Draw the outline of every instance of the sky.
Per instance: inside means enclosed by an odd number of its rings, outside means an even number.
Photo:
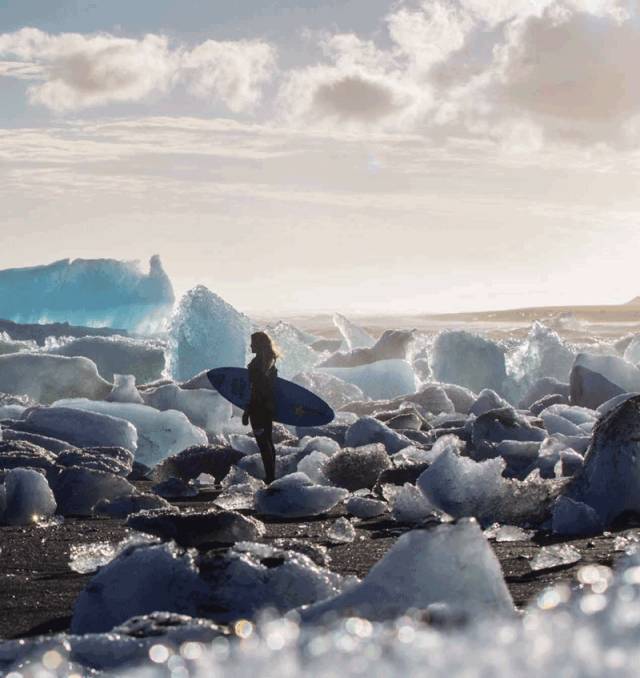
[[[381,314],[451,312],[545,305],[622,303],[640,294],[637,260],[640,243],[640,12],[638,0],[246,0],[236,3],[195,0],[0,0],[0,269],[45,264],[65,257],[138,259],[144,269],[151,255],[158,253],[178,295],[201,283],[244,312],[262,315],[331,312]]]

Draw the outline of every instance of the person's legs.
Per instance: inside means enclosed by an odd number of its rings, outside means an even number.
[[[275,478],[275,447],[272,440],[272,421],[263,417],[250,416],[251,425],[260,451],[265,471],[265,480],[267,484],[271,483]]]

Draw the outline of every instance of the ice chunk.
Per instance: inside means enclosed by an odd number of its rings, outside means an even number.
[[[276,480],[264,489],[260,490],[256,493],[256,511],[261,514],[292,518],[318,515],[328,511],[339,502],[345,499],[349,493],[346,489],[315,485],[304,473],[296,472]]]
[[[438,512],[427,500],[424,494],[416,486],[406,482],[403,487],[396,492],[391,502],[391,511],[394,520],[401,523],[411,523],[415,524],[420,523],[430,517],[435,517]]]
[[[625,350],[623,357],[627,362],[637,365],[640,361],[640,336],[636,336],[632,338]]]
[[[356,367],[317,368],[317,372],[328,374],[355,385],[361,389],[365,396],[374,399],[388,399],[403,395],[416,393],[417,387],[417,380],[411,364],[405,360],[384,360]]]
[[[627,400],[598,423],[594,432],[592,442],[585,457],[584,469],[567,492],[567,496],[575,501],[581,502],[593,508],[605,529],[617,517],[625,511],[636,512],[640,511],[640,396],[635,396]]]
[[[547,397],[555,395],[563,398],[564,402],[568,404],[569,394],[569,384],[550,377],[544,377],[534,381],[520,401],[519,407],[523,409],[530,409],[533,404]]]
[[[376,517],[386,512],[387,508],[386,502],[369,497],[353,496],[346,502],[346,509],[349,514],[361,519],[368,519]]]
[[[130,515],[139,511],[160,509],[171,510],[171,505],[166,500],[155,494],[142,493],[144,494],[125,495],[111,499],[102,499],[95,504],[93,511],[94,515],[108,516],[114,518],[124,519]]]
[[[321,357],[314,349],[310,347],[298,330],[290,324],[281,321],[274,325],[268,327],[266,331],[277,347],[279,355],[277,364],[279,377],[290,379],[295,375],[312,369],[319,361]]]
[[[382,360],[397,359],[410,360],[414,337],[414,332],[410,330],[386,330],[372,347],[356,348],[348,352],[339,352],[335,353],[321,363],[320,367],[354,367],[372,363]]]
[[[249,319],[204,286],[198,285],[183,296],[170,323],[168,367],[170,373],[176,381],[186,380],[203,371],[218,367],[238,366],[244,368],[251,326]]]
[[[108,446],[124,448],[132,452],[136,451],[138,444],[138,433],[134,425],[125,419],[106,412],[85,411],[67,407],[56,406],[34,408],[29,410],[24,420],[24,425],[28,431],[50,437],[61,439],[80,447]]]
[[[72,633],[84,633],[106,631],[136,615],[145,614],[158,610],[196,615],[199,603],[207,598],[208,586],[199,578],[192,553],[184,553],[173,544],[162,544],[149,546],[130,546],[97,573],[76,600],[71,625]]]
[[[299,445],[303,450],[306,453],[317,451],[329,456],[333,455],[340,450],[340,445],[334,440],[330,438],[322,436],[305,436],[299,441]]]
[[[23,351],[33,351],[37,349],[37,344],[33,341],[27,340],[25,341],[12,339],[8,333],[4,331],[0,331],[0,355],[22,352]]]
[[[608,400],[623,393],[640,392],[640,369],[619,357],[580,353],[576,358],[571,373],[570,379],[571,403],[595,409]]]
[[[110,562],[130,546],[134,546],[154,544],[160,542],[157,538],[141,533],[133,533],[117,544],[105,541],[70,546],[70,553],[69,568],[73,571],[82,574],[91,573]]]
[[[596,413],[602,418],[607,415],[615,409],[620,405],[631,397],[640,395],[637,391],[633,393],[627,393],[621,394],[610,399],[602,404],[597,408]]]
[[[364,488],[372,488],[383,471],[391,467],[391,462],[383,444],[373,444],[354,448],[345,448],[328,459],[323,470],[325,475],[332,484],[352,491]]]
[[[265,487],[264,482],[254,478],[241,469],[234,467],[233,471],[225,478],[224,489],[222,493],[214,500],[214,504],[222,509],[233,510],[253,509],[255,505],[255,496],[256,492]]]
[[[604,524],[594,509],[586,504],[573,500],[567,496],[560,496],[553,506],[552,519],[552,530],[554,534],[565,536],[585,536],[599,534],[604,530]]]
[[[345,316],[336,313],[333,317],[333,321],[343,338],[346,348],[350,351],[356,348],[369,347],[375,345],[375,340],[367,333],[365,329],[348,320]]]
[[[138,433],[138,443],[136,453],[136,460],[149,466],[159,463],[164,459],[193,445],[205,445],[208,441],[205,432],[191,424],[183,413],[172,410],[161,412],[149,406],[137,404],[97,402],[84,399],[70,399],[56,402],[55,406],[96,413],[126,420],[134,425]]]
[[[547,432],[543,429],[533,425],[531,421],[511,408],[506,408],[499,410],[492,410],[478,417],[472,424],[472,437],[473,449],[469,452],[474,458],[480,460],[495,457],[497,453],[496,446],[506,440],[512,440],[524,442],[540,442],[547,437]]]
[[[512,542],[529,541],[534,534],[534,531],[530,530],[526,530],[520,527],[512,525],[502,525],[496,523],[484,531],[485,536],[489,539],[494,538],[498,543],[507,542]]]
[[[348,519],[344,517],[340,517],[331,525],[327,531],[327,538],[333,543],[339,544],[342,543],[350,543],[354,541],[356,534],[354,527]]]
[[[0,392],[18,395],[26,395],[38,402],[49,404],[58,399],[68,397],[85,397],[93,399],[105,398],[111,391],[111,384],[99,376],[95,364],[86,358],[72,358],[32,353],[19,353],[0,356]]]
[[[334,409],[338,409],[350,402],[355,401],[364,400],[365,397],[362,390],[354,384],[327,373],[316,371],[308,372],[301,372],[292,378],[293,382],[315,393],[323,399]]]
[[[301,459],[297,465],[297,470],[307,475],[310,479],[313,482],[320,485],[326,485],[330,483],[324,473],[325,466],[329,459],[327,455],[317,451],[313,451]]]
[[[431,363],[434,376],[438,381],[457,384],[478,392],[485,388],[500,392],[506,377],[505,355],[503,350],[496,343],[465,331],[445,331],[438,335],[434,343]]]
[[[537,320],[532,326],[527,339],[509,356],[509,371],[521,384],[528,387],[537,380],[547,377],[564,382],[568,381],[575,354],[572,348],[563,341],[557,333]]]
[[[150,339],[137,339],[116,335],[107,337],[91,336],[58,340],[48,339],[45,346],[48,353],[70,357],[81,356],[89,359],[96,364],[99,374],[108,381],[112,382],[117,374],[129,374],[134,376],[137,382],[143,384],[160,379],[165,368],[165,356],[164,345],[158,341]]]
[[[15,468],[8,472],[5,478],[5,502],[4,512],[0,510],[0,522],[10,525],[27,525],[35,523],[54,514],[56,510],[56,501],[45,476],[36,470],[21,468]]]
[[[345,445],[352,447],[358,447],[375,443],[379,443],[383,444],[389,454],[393,454],[412,444],[411,440],[405,436],[391,429],[382,422],[373,417],[363,417],[348,428],[345,437]]]
[[[360,584],[336,597],[302,611],[303,621],[317,620],[328,614],[346,615],[373,620],[388,620],[397,618],[411,609],[425,609],[433,603],[443,603],[473,616],[478,615],[485,619],[492,615],[514,615],[513,602],[504,581],[500,564],[475,521],[464,520],[455,525],[441,525],[425,530],[414,530],[400,537],[396,543],[374,567]]]
[[[109,402],[128,403],[134,403],[141,404],[144,402],[142,397],[136,387],[136,380],[134,375],[126,374],[115,374],[113,390],[107,396],[105,400]]]
[[[156,388],[145,391],[143,397],[146,404],[160,411],[176,410],[185,414],[191,423],[213,435],[221,433],[232,417],[232,405],[215,391],[200,389],[191,390],[183,389],[174,384],[167,384]]]
[[[315,564],[308,556],[295,551],[278,549],[268,545],[247,542],[237,544],[223,555],[213,552],[201,559],[200,567],[203,579],[211,586],[208,598],[211,617],[220,622],[229,622],[239,619],[252,619],[265,608],[281,612],[329,598],[344,590],[358,580],[352,577],[343,577]]]
[[[137,493],[135,487],[122,477],[100,471],[77,467],[69,467],[52,480],[52,487],[58,506],[58,512],[64,515],[92,515],[93,507],[102,499],[113,499]]]
[[[204,511],[192,511],[184,513],[178,513],[174,511],[143,511],[128,518],[127,525],[135,529],[159,536],[165,540],[173,539],[182,546],[200,546],[207,543],[230,544],[245,540],[254,541],[264,536],[265,528],[262,522],[254,518],[233,511],[213,509]]]
[[[453,450],[447,449],[439,455],[433,463],[417,480],[417,486],[432,504],[455,518],[465,516],[474,516],[485,526],[496,522],[520,525],[527,523],[535,524],[547,517],[552,502],[556,497],[553,488],[537,477],[530,477],[524,482],[502,478],[505,462],[499,458],[478,463],[471,459],[458,456]]]
[[[494,391],[490,389],[483,389],[478,396],[478,397],[469,410],[469,413],[478,416],[495,409],[502,409],[510,406],[509,403],[502,398]]]
[[[189,480],[195,478],[202,473],[209,473],[218,481],[222,481],[238,460],[242,458],[243,454],[226,446],[214,445],[203,445],[191,447],[166,459],[153,469],[152,478],[157,481],[165,480],[171,477],[178,477],[184,480]]]
[[[153,486],[152,487],[152,491],[161,497],[168,499],[190,498],[198,495],[198,489],[181,479],[177,478],[170,478]]]
[[[67,322],[78,325],[119,328],[142,331],[158,327],[171,308],[174,298],[171,282],[163,269],[159,257],[155,254],[150,260],[149,273],[142,272],[138,261],[120,261],[112,259],[63,259],[47,265],[24,268],[0,270],[0,317],[24,323]]]
[[[531,571],[537,571],[572,565],[580,561],[582,557],[579,551],[574,547],[568,544],[558,544],[544,547],[539,551],[530,563]]]

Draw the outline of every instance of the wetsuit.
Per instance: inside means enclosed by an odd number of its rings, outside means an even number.
[[[276,452],[272,437],[273,420],[275,413],[275,398],[274,389],[277,372],[274,361],[265,367],[262,360],[256,356],[248,365],[249,376],[251,387],[251,393],[249,405],[247,411],[249,418],[263,461],[265,472],[265,479],[268,484],[275,479],[275,460]]]

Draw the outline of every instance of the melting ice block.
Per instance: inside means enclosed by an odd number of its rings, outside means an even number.
[[[5,478],[5,505],[4,512],[0,509],[0,522],[10,525],[29,525],[54,514],[56,510],[56,501],[45,476],[34,469],[16,468],[8,472]]]
[[[0,271],[0,317],[24,323],[66,321],[76,325],[109,327],[143,331],[158,327],[175,302],[170,280],[164,271],[159,257],[155,254],[150,260],[149,273],[142,271],[137,261],[120,261],[112,259],[63,259],[47,265],[4,270]]]
[[[591,444],[585,456],[583,472],[576,477],[566,494],[572,500],[583,503],[592,508],[605,528],[618,516],[625,511],[640,512],[640,396],[634,396],[624,402],[598,422],[595,428]]]
[[[480,615],[484,618],[493,615],[514,615],[514,605],[504,580],[499,562],[475,521],[463,520],[454,525],[441,525],[425,530],[416,530],[401,536],[393,547],[372,569],[360,584],[330,600],[315,605],[300,612],[304,621],[316,621],[328,614],[346,615],[374,620],[388,620],[397,618],[412,609],[425,609],[434,604],[442,603],[471,615]]]
[[[293,382],[315,393],[323,399],[334,409],[338,409],[350,402],[364,400],[365,396],[359,387],[335,376],[317,371],[299,373],[292,378]]]
[[[284,322],[279,322],[275,325],[268,327],[266,331],[275,343],[277,347],[279,355],[277,364],[279,377],[290,379],[299,373],[312,369],[319,361],[321,356],[304,340],[304,336],[296,327]]]
[[[136,383],[135,376],[130,374],[114,374],[114,386],[111,392],[105,399],[108,402],[131,403],[141,404],[144,402],[142,397],[136,387]]]
[[[208,370],[218,367],[245,367],[251,327],[250,320],[221,298],[205,287],[200,285],[187,292],[182,298],[170,322],[169,333],[168,365],[170,373],[176,381],[188,380],[204,370]]]
[[[138,383],[146,383],[161,378],[165,365],[164,346],[157,341],[146,339],[144,340],[115,335],[110,337],[90,336],[68,340],[47,340],[47,349],[50,354],[72,357],[77,356],[86,357],[95,363],[101,376],[108,381],[113,381],[116,374],[130,374],[134,376]]]
[[[57,402],[54,406],[97,413],[125,420],[134,425],[138,433],[138,443],[135,460],[151,467],[164,459],[193,445],[204,445],[208,442],[205,432],[191,424],[183,413],[172,410],[160,412],[154,408],[142,404],[100,402],[83,399],[71,399]]]
[[[66,469],[52,480],[52,486],[58,506],[58,512],[64,515],[92,515],[94,506],[104,499],[112,500],[126,496],[134,495],[136,491],[135,487],[122,477],[100,471],[75,466]]]
[[[356,386],[369,398],[382,400],[389,399],[408,394],[414,394],[417,389],[417,381],[415,373],[410,363],[405,360],[384,360],[365,365],[354,367],[335,367],[319,368],[315,371],[331,375]]]
[[[379,444],[373,444],[352,448],[345,448],[330,457],[323,468],[323,472],[332,484],[350,490],[356,490],[364,488],[372,488],[382,472],[391,467],[391,462],[388,454],[383,445]]]
[[[393,430],[377,419],[373,417],[362,417],[348,428],[345,435],[345,444],[350,447],[359,447],[375,443],[379,443],[383,444],[389,454],[394,454],[407,447],[412,445],[412,441],[405,436]]]
[[[394,495],[391,504],[392,517],[398,522],[405,523],[420,523],[430,516],[435,516],[438,512],[436,508],[429,503],[424,494],[416,486],[406,482]]]
[[[30,432],[67,441],[78,447],[88,447],[101,446],[122,447],[132,452],[136,452],[138,441],[138,434],[134,425],[125,419],[106,412],[80,411],[76,408],[56,406],[34,408],[29,410],[24,420],[24,425]]]
[[[356,533],[354,528],[350,521],[346,518],[340,517],[333,523],[327,531],[327,538],[332,542],[337,544],[340,543],[350,543],[355,539]]]
[[[640,391],[640,369],[623,359],[616,356],[608,356],[580,353],[576,357],[570,376],[570,385],[571,403],[595,409],[608,400],[620,394]]]
[[[147,614],[158,610],[192,615],[196,614],[198,603],[206,599],[208,588],[199,576],[191,552],[183,553],[173,543],[149,546],[130,546],[97,573],[76,600],[71,625],[72,633],[85,633],[106,631],[136,615]]]
[[[496,343],[474,334],[464,331],[445,331],[438,335],[434,343],[431,363],[434,376],[438,381],[457,384],[478,392],[485,388],[500,392],[506,377],[505,353]]]
[[[68,397],[85,397],[93,399],[105,398],[111,390],[111,384],[98,375],[96,365],[87,358],[79,357],[72,358],[34,353],[19,353],[0,356],[0,392],[17,395],[27,395],[38,403],[49,404],[58,399]]]
[[[560,544],[543,547],[530,563],[530,567],[534,571],[559,567],[575,564],[581,560],[581,554],[576,548],[568,544]]]
[[[278,479],[265,488],[257,491],[255,503],[256,511],[260,514],[294,518],[323,514],[348,496],[349,492],[345,489],[315,485],[304,473],[296,472]]]

